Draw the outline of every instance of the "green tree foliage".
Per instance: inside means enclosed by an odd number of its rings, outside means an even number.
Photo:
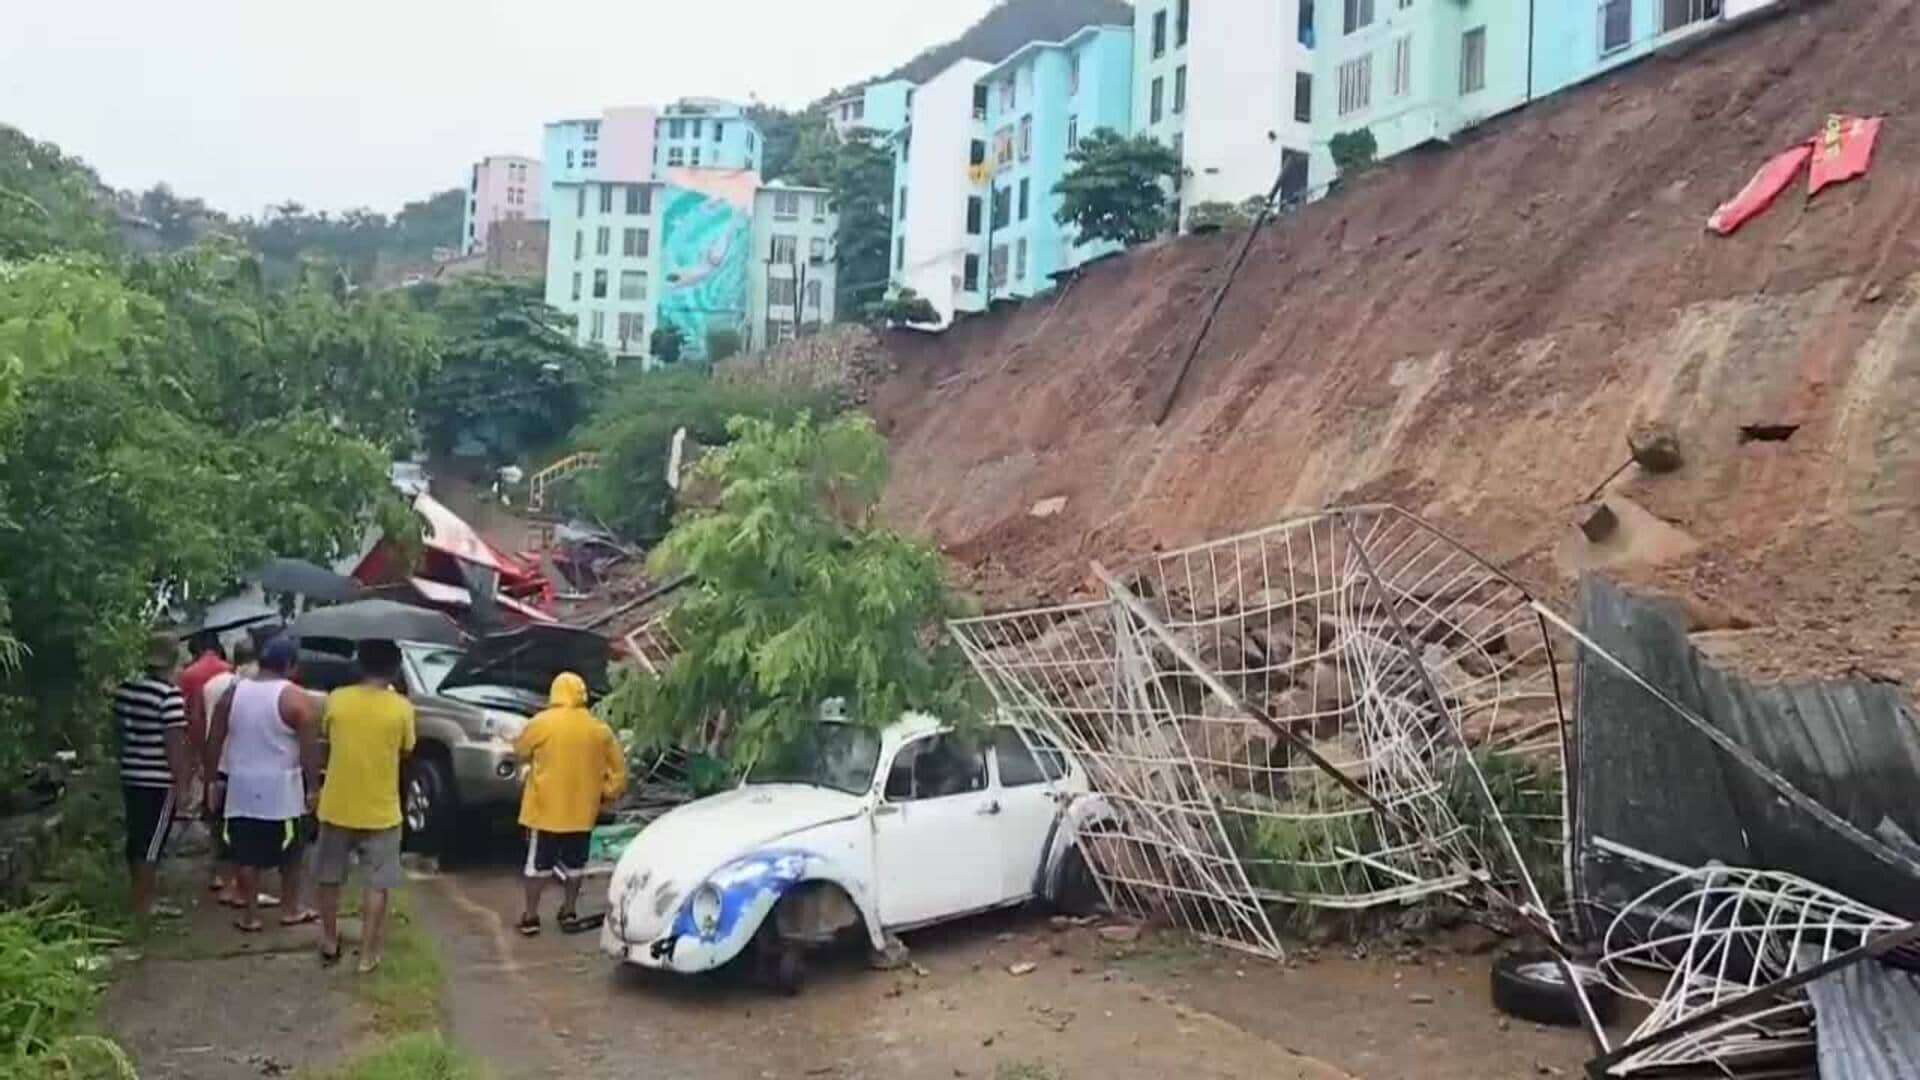
[[[1064,198],[1055,220],[1074,227],[1082,241],[1106,240],[1129,244],[1143,243],[1166,231],[1170,224],[1170,205],[1164,184],[1178,181],[1182,166],[1178,155],[1150,135],[1124,137],[1104,127],[1090,134],[1067,156],[1072,168],[1053,189]]]
[[[706,347],[706,358],[708,363],[716,364],[740,354],[743,348],[742,336],[738,330],[723,327],[710,329],[707,334]]]
[[[788,425],[742,417],[729,422],[732,441],[697,467],[721,494],[718,509],[684,514],[651,559],[656,574],[690,573],[696,582],[668,619],[682,651],[660,679],[634,678],[621,683],[610,711],[643,741],[699,746],[721,727],[723,754],[737,764],[788,745],[812,727],[825,700],[844,697],[852,719],[878,729],[913,707],[962,721],[959,667],[939,623],[952,609],[938,552],[875,524],[874,510],[886,478],[885,444],[866,417],[848,416],[821,425],[805,415]]]
[[[901,287],[878,304],[871,306],[870,311],[871,317],[878,321],[893,324],[920,325],[937,324],[940,320],[939,312],[930,301],[911,288]]]
[[[789,422],[804,412],[824,413],[831,406],[831,393],[798,394],[747,383],[713,379],[702,369],[679,369],[638,373],[623,378],[604,396],[579,440],[582,446],[598,450],[601,464],[575,481],[574,497],[581,508],[625,536],[650,543],[665,534],[672,514],[673,494],[665,479],[673,432],[684,426],[695,441],[708,447],[727,440],[727,419],[737,415]]]
[[[0,259],[20,259],[59,250],[110,253],[116,246],[112,214],[106,199],[106,189],[92,169],[83,162],[65,155],[56,144],[34,140],[19,130],[0,123]]]
[[[1364,172],[1376,163],[1377,145],[1375,137],[1369,128],[1361,128],[1354,131],[1338,133],[1330,139],[1329,150],[1336,167],[1338,177],[1345,178]]]
[[[859,312],[885,289],[888,279],[894,191],[892,151],[865,132],[855,131],[842,140],[819,107],[791,113],[765,106],[756,106],[753,113],[767,135],[763,174],[798,185],[829,189],[838,215],[834,257],[837,265],[836,311]]]
[[[431,450],[444,455],[466,437],[480,442],[496,461],[547,448],[584,420],[590,403],[610,373],[606,353],[574,342],[570,319],[546,305],[541,284],[471,276],[444,286],[429,284],[410,290],[419,307],[433,317],[441,335],[440,362],[433,384],[416,398],[416,416]]]
[[[671,323],[663,323],[652,332],[649,340],[651,357],[660,364],[675,364],[681,359],[685,344],[685,334],[678,326]]]

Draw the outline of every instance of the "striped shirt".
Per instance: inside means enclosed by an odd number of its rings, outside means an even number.
[[[165,731],[170,728],[185,729],[187,721],[183,694],[171,682],[151,677],[139,677],[122,682],[113,694],[113,708],[119,740],[121,778],[124,785],[143,787],[171,787],[173,779],[165,744]]]

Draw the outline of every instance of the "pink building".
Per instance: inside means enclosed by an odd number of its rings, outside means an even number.
[[[485,253],[491,227],[499,222],[543,219],[545,215],[542,203],[544,188],[541,163],[536,159],[512,155],[493,155],[480,160],[470,169],[461,245],[462,255]]]

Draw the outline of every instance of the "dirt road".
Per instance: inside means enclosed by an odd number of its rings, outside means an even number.
[[[1090,929],[1060,930],[1034,914],[988,916],[908,937],[915,967],[892,973],[869,971],[857,956],[822,962],[801,997],[789,999],[747,984],[616,971],[597,952],[594,935],[518,938],[511,930],[519,884],[507,867],[470,867],[415,882],[418,906],[439,935],[451,982],[451,1023],[455,1041],[491,1062],[502,1077],[805,1077],[947,1080],[954,1077],[1258,1077],[1264,1080],[1331,1080],[1335,1078],[1465,1080],[1574,1074],[1586,1051],[1578,1035],[1503,1022],[1486,1002],[1486,957],[1435,949],[1358,959],[1344,952],[1281,965],[1155,937],[1122,947],[1103,941]],[[1008,973],[1017,962],[1037,965],[1029,975]]]

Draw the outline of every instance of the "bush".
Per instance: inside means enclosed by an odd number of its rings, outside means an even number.
[[[1362,173],[1376,164],[1377,142],[1370,129],[1362,128],[1354,131],[1335,134],[1330,141],[1329,148],[1339,177],[1345,178]]]
[[[678,326],[670,324],[663,324],[655,329],[650,336],[650,353],[653,360],[658,363],[671,365],[678,362],[681,358],[685,343],[685,336]]]
[[[930,301],[911,288],[901,287],[879,302],[870,306],[869,313],[875,321],[888,324],[921,325],[937,324],[940,320],[940,314]]]
[[[708,331],[706,342],[706,361],[710,364],[716,364],[739,354],[743,349],[742,335],[736,330],[728,328],[719,328]]]
[[[673,493],[665,481],[673,433],[684,425],[693,439],[707,446],[726,441],[728,418],[738,415],[787,422],[804,412],[826,413],[832,409],[832,391],[804,391],[713,380],[704,369],[637,373],[616,384],[579,437],[579,444],[599,450],[600,466],[579,475],[568,498],[622,536],[647,544],[665,535],[672,515]]]
[[[112,1041],[82,1032],[97,1002],[105,966],[104,948],[113,941],[101,934],[78,908],[43,901],[23,908],[0,912],[0,1080],[38,1080],[61,1077],[122,1077],[133,1080],[135,1073],[124,1053]]]
[[[1558,771],[1521,754],[1482,750],[1473,755],[1524,863],[1550,911],[1565,899],[1565,875],[1562,859],[1563,779]],[[1463,763],[1448,776],[1445,793],[1447,804],[1498,883],[1514,884],[1518,882],[1506,848],[1467,767]]]

